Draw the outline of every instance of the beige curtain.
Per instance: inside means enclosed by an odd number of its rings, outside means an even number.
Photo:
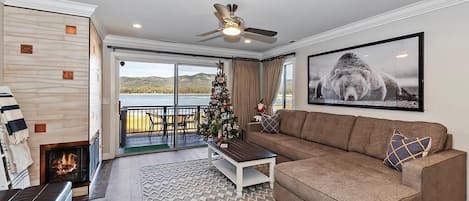
[[[259,100],[260,86],[260,80],[259,82],[260,74],[260,64],[259,62],[240,60],[233,60],[232,66],[233,76],[233,85],[232,96],[234,112],[238,119],[239,124],[242,129],[246,129],[247,123],[250,122],[253,117],[257,112],[255,109]]]
[[[273,102],[275,101],[281,80],[283,65],[283,59],[278,58],[270,61],[263,62],[263,87],[264,99],[264,103],[267,107],[266,113],[271,114],[273,113]]]

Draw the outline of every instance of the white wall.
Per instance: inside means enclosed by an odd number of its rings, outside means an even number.
[[[115,117],[117,114],[117,107],[116,103],[111,103],[111,96],[112,98],[115,90],[111,84],[113,80],[111,76],[113,69],[111,69],[111,65],[110,56],[111,50],[108,48],[106,48],[106,44],[103,43],[103,54],[102,85],[103,89],[102,92],[102,110],[103,114],[102,119],[102,142],[103,160],[113,159],[115,157],[113,147],[111,147],[112,142],[111,141],[111,135],[119,136],[119,131],[112,126],[112,122],[116,121]]]
[[[382,118],[408,120],[418,120],[438,122],[447,126],[450,133],[454,134],[454,145],[456,149],[469,151],[469,36],[469,2],[458,6],[447,8],[419,16],[414,17],[331,40],[297,50],[296,58],[295,87],[295,104],[298,109],[343,114],[368,116]],[[412,112],[354,108],[313,105],[307,105],[307,56],[314,54],[367,43],[422,31],[425,32],[424,55],[424,104],[425,112]]]
[[[0,69],[3,69],[4,62],[3,45],[3,28],[4,16],[3,18],[4,13],[3,8],[4,10],[4,4],[0,2],[0,48],[0,67],[1,67]],[[0,71],[0,83],[2,83],[3,75],[2,76],[3,72],[4,71]]]

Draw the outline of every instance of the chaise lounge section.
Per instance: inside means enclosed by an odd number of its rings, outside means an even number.
[[[252,123],[248,125],[247,142],[260,146],[278,154],[277,164],[275,168],[275,175],[274,196],[277,201],[444,201],[466,201],[466,153],[452,149],[452,136],[448,134],[445,126],[437,123],[401,121],[314,112],[310,112],[294,110],[281,110],[280,115],[280,134],[262,133],[260,123]],[[430,136],[432,140],[430,154],[426,157],[404,163],[402,173],[388,167],[383,164],[388,144],[395,128],[399,129],[403,134],[409,137],[421,137]]]

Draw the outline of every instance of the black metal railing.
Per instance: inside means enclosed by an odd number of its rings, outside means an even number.
[[[123,137],[131,135],[144,134],[166,134],[173,131],[174,127],[177,127],[178,131],[195,133],[198,132],[199,121],[203,112],[208,106],[206,105],[186,105],[182,106],[179,106],[177,116],[175,114],[176,107],[172,106],[125,106],[120,109],[121,131],[121,136]]]
[[[90,146],[89,150],[90,154],[90,178],[93,178],[99,165],[100,161],[99,158],[100,160],[99,153],[100,155],[99,149],[99,145],[100,137],[99,130],[95,135],[90,142],[91,143]]]

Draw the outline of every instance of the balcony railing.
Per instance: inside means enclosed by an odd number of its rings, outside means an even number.
[[[126,138],[130,136],[143,135],[167,135],[173,133],[175,128],[178,132],[185,133],[198,133],[199,121],[203,112],[209,106],[205,105],[185,105],[181,106],[178,106],[178,111],[176,115],[175,110],[177,109],[173,106],[125,106],[120,109],[121,132],[121,147],[125,146]]]

